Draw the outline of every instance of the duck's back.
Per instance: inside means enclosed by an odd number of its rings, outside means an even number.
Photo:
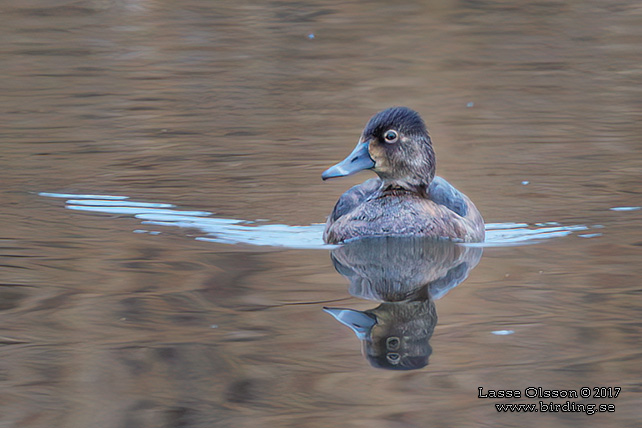
[[[474,205],[468,198],[440,177],[435,177],[428,190],[426,196],[408,192],[380,192],[381,180],[377,178],[369,180],[348,190],[338,201],[326,224],[324,240],[329,243],[339,243],[353,238],[373,236],[414,236],[444,238],[469,242],[479,242],[484,240],[484,226],[483,219]]]

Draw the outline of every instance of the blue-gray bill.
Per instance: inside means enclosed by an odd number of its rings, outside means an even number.
[[[331,315],[340,322],[352,329],[360,340],[364,340],[372,327],[378,322],[374,315],[364,312],[351,309],[337,308],[330,308],[324,307],[323,310]]]
[[[325,180],[331,178],[347,176],[351,175],[363,170],[373,168],[375,164],[369,154],[369,142],[364,142],[358,144],[349,156],[339,163],[331,167],[322,173],[322,179]]]

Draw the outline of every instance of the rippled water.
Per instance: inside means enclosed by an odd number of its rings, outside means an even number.
[[[3,204],[0,226],[0,426],[23,427],[361,427],[639,426],[642,391],[641,337],[642,172],[642,9],[636,2],[330,2],[77,2],[36,0],[3,5],[0,180]],[[438,159],[438,172],[474,200],[488,225],[486,246],[435,246],[416,241],[364,242],[338,247],[321,245],[322,224],[339,195],[370,172],[323,184],[319,173],[348,154],[371,114],[390,105],[407,105],[421,112],[430,127]],[[538,403],[540,399],[478,399],[478,389],[523,389],[530,387],[578,390],[583,387],[622,387],[618,398],[570,401],[615,404],[614,413],[497,413],[494,403]]]
[[[324,227],[321,223],[303,226],[296,226],[277,224],[257,224],[268,220],[254,221],[211,217],[212,213],[200,211],[187,211],[178,209],[172,204],[129,201],[127,196],[104,195],[62,194],[46,192],[39,192],[41,196],[67,199],[65,207],[71,210],[112,214],[130,215],[141,220],[143,225],[170,226],[200,230],[206,236],[197,236],[197,240],[234,244],[245,244],[291,248],[326,249],[335,247],[323,242],[322,236]],[[556,222],[538,223],[531,228],[527,223],[495,223],[486,225],[486,240],[482,243],[465,245],[482,247],[497,246],[522,245],[540,242],[545,239],[560,237],[579,231],[587,231],[589,227],[582,225],[563,226]],[[138,229],[133,232],[158,234],[162,232]],[[601,236],[600,232],[580,235],[584,237],[594,237]],[[603,225],[595,225],[594,229],[601,229]]]

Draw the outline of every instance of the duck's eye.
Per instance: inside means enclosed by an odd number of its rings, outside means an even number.
[[[395,337],[388,337],[386,340],[386,348],[389,350],[396,350],[399,348],[400,342],[399,338]]]
[[[393,143],[397,142],[398,138],[398,133],[394,130],[389,130],[384,133],[384,138],[387,143]]]
[[[386,356],[387,360],[392,364],[395,365],[399,364],[401,356],[397,353],[388,353]]]

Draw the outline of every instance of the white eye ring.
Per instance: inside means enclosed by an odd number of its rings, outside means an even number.
[[[397,142],[398,138],[398,134],[396,130],[390,129],[383,134],[385,142],[391,144]]]

